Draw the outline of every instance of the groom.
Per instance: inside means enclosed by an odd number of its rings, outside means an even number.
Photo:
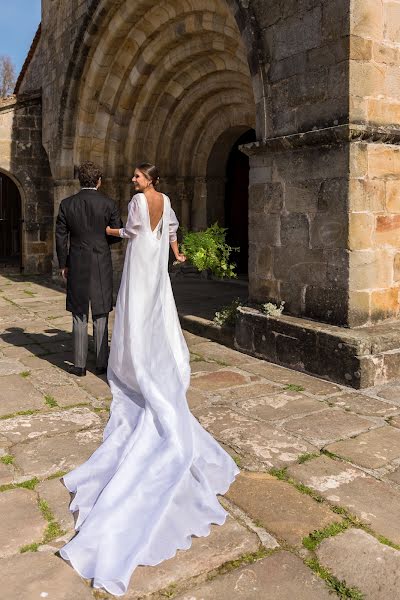
[[[61,202],[56,223],[56,248],[61,274],[67,282],[67,295],[66,308],[73,314],[73,326],[74,365],[69,371],[75,375],[80,376],[86,375],[86,363],[88,347],[88,325],[89,303],[91,307],[96,358],[96,374],[103,374],[107,371],[108,351],[108,315],[113,305],[112,283],[113,279],[110,244],[121,241],[121,238],[107,236],[105,232],[107,226],[114,228],[123,227],[115,202],[100,192],[102,173],[94,163],[86,161],[79,168],[79,178],[81,189],[78,193],[65,199]]]

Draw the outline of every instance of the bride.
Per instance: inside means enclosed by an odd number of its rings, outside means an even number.
[[[190,381],[189,353],[180,327],[168,273],[169,244],[179,262],[184,262],[185,256],[179,253],[176,235],[178,223],[167,196],[156,191],[155,186],[159,180],[156,167],[144,162],[136,168],[133,179],[136,193],[129,204],[126,227],[120,230],[107,228],[107,234],[129,238],[116,309],[116,315],[107,374],[113,396],[110,418],[105,429],[103,443],[85,463],[63,477],[63,481],[69,491],[75,494],[69,510],[79,512],[76,524],[77,535],[60,550],[61,556],[70,562],[82,577],[93,580],[93,587],[106,589],[109,593],[120,596],[126,592],[132,572],[139,565],[155,565],[174,556],[178,549],[188,549],[191,545],[191,536],[208,536],[211,523],[223,525],[227,514],[218,501],[217,494],[224,494],[239,471],[231,458],[202,427],[189,411],[186,394]]]

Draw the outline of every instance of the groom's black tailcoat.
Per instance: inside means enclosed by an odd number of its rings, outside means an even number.
[[[88,314],[90,299],[92,314],[97,315],[106,314],[112,310],[113,304],[113,280],[110,244],[121,241],[121,238],[107,236],[105,232],[106,227],[121,228],[122,224],[117,206],[113,200],[96,190],[82,190],[76,194],[65,199],[61,202],[56,224],[56,247],[60,270],[68,266],[66,309],[75,314]]]

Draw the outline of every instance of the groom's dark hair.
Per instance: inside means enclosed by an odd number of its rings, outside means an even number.
[[[88,187],[95,187],[102,176],[102,173],[100,169],[97,165],[90,161],[85,161],[79,166],[78,171],[78,175],[81,187],[83,188]]]

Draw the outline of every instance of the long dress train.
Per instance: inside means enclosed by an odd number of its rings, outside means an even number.
[[[177,550],[190,548],[192,535],[205,536],[209,534],[211,523],[224,524],[226,513],[216,496],[225,493],[239,471],[231,458],[202,427],[189,411],[186,395],[190,380],[189,354],[180,326],[168,274],[169,241],[173,239],[178,225],[168,197],[164,195],[164,212],[159,224],[152,232],[147,202],[144,194],[136,194],[130,203],[128,221],[123,233],[129,239],[117,304],[108,371],[108,377],[113,396],[110,418],[105,429],[103,443],[85,463],[63,477],[67,489],[76,493],[70,507],[70,511],[79,511],[76,527],[78,534],[60,550],[61,556],[70,562],[80,575],[93,581],[93,587],[102,588],[115,595],[122,595],[126,592],[132,572],[139,565],[154,565],[174,556]]]

